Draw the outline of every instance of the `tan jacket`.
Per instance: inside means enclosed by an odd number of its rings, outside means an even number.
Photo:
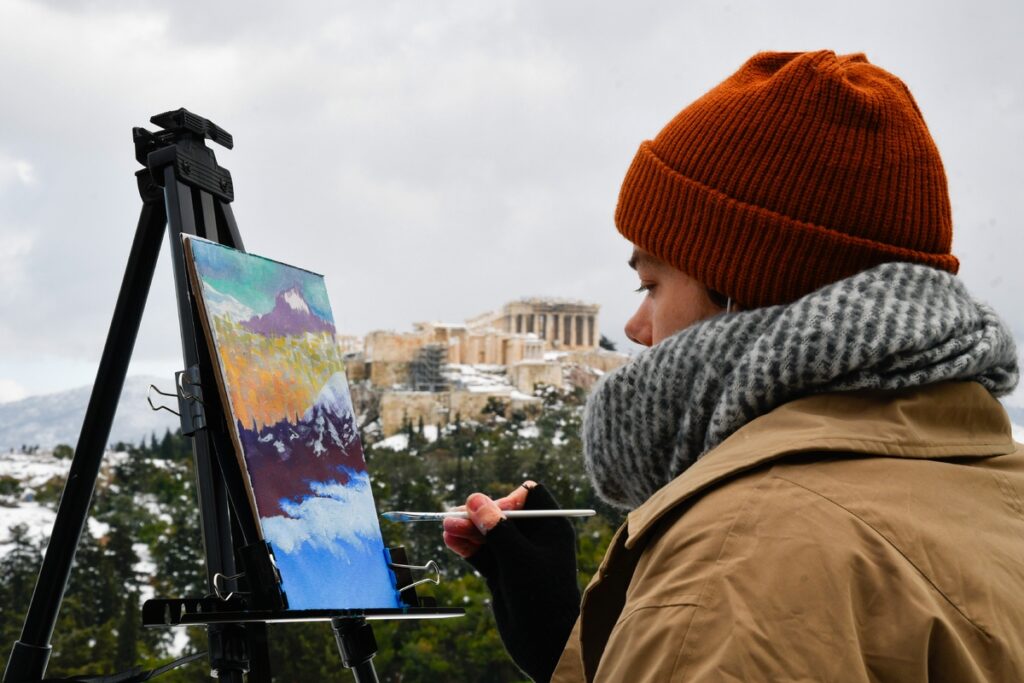
[[[793,401],[746,425],[633,512],[613,540],[599,570],[584,593],[581,615],[552,680],[557,681],[957,681],[1024,681],[1024,448],[1014,443],[1006,413],[981,385],[964,381],[905,391],[820,395]]]

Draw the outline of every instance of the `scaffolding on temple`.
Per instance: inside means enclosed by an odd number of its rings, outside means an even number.
[[[447,350],[442,344],[427,344],[419,349],[410,364],[410,381],[414,391],[440,392],[447,389],[448,383],[442,373],[447,359]]]

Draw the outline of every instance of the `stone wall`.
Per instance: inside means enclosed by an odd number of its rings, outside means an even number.
[[[542,401],[537,398],[515,394],[510,391],[478,392],[456,390],[445,392],[428,392],[394,391],[383,393],[380,400],[380,420],[382,435],[387,436],[400,432],[407,423],[418,424],[421,417],[425,425],[444,426],[455,420],[456,415],[465,420],[485,420],[490,416],[483,411],[494,400],[500,401],[505,410],[505,416],[514,411],[523,411],[529,416],[536,416],[542,408]]]
[[[343,359],[345,372],[349,383],[354,383],[369,379],[369,370],[363,354],[361,353],[347,353]]]
[[[533,361],[524,361],[513,365],[508,368],[508,376],[511,383],[521,392],[528,395],[532,395],[537,384],[549,385],[560,388],[563,386],[563,379],[562,364],[555,362]]]
[[[563,361],[569,363],[573,363],[596,369],[602,372],[608,372],[625,364],[630,360],[630,355],[599,348],[592,350],[580,350],[567,353]]]
[[[374,361],[368,363],[369,367],[368,377],[371,383],[377,387],[386,388],[392,387],[396,385],[408,385],[410,377],[410,363],[407,361]]]
[[[446,393],[399,391],[385,392],[381,397],[379,409],[382,433],[386,436],[398,433],[408,421],[416,425],[421,418],[426,425],[443,425],[447,423],[447,408]]]
[[[364,343],[364,353],[367,361],[374,363],[379,362],[410,362],[419,348],[434,341],[433,336],[427,331],[417,331],[410,333],[400,333],[379,330],[368,333]]]

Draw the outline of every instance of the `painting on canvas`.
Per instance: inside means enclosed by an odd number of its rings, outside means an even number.
[[[385,553],[372,493],[323,276],[197,238],[188,238],[185,247],[190,276],[218,368],[221,394],[230,414],[232,435],[251,489],[251,497],[264,537],[273,548],[291,609],[398,608],[399,602]]]

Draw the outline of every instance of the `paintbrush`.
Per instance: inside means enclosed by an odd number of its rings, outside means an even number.
[[[467,511],[453,510],[451,511],[431,512],[391,511],[381,513],[381,517],[389,521],[398,522],[442,521],[447,518],[470,519]],[[596,511],[591,509],[543,509],[541,510],[503,510],[504,517],[514,519],[548,517],[583,517],[596,515]]]

